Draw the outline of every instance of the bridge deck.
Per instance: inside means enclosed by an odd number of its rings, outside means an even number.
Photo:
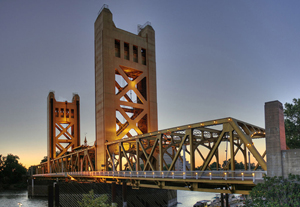
[[[158,171],[154,172],[150,171],[88,171],[86,172],[67,172],[43,174],[37,174],[33,177],[48,178],[65,178],[82,182],[90,181],[95,182],[104,182],[108,183],[117,182],[126,182],[134,188],[144,187],[179,190],[201,191],[212,192],[236,193],[247,194],[255,185],[255,183],[262,181],[266,171],[189,171],[185,172],[181,171]]]

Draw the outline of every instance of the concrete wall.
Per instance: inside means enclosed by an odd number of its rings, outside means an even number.
[[[282,153],[283,174],[283,176],[286,177],[290,174],[300,175],[300,149],[293,149],[291,150],[282,150],[281,155]]]

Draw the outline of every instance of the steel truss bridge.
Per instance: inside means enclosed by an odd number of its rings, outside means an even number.
[[[36,166],[36,173],[33,177],[54,178],[63,178],[71,180],[83,181],[106,182],[125,182],[135,188],[144,187],[167,189],[187,190],[213,192],[236,193],[246,194],[261,180],[267,169],[265,158],[266,152],[260,154],[253,143],[254,139],[266,138],[264,129],[236,119],[230,118],[213,120],[167,129],[118,140],[106,143],[106,166],[109,171],[95,171],[95,151],[98,146],[84,147],[80,148],[71,153],[62,156]],[[227,144],[228,162],[220,170],[220,154],[225,152],[222,146],[220,148],[221,143]],[[243,157],[245,170],[235,170],[235,158],[240,151]],[[248,166],[248,159],[247,151],[255,158],[257,163],[253,171],[249,171]],[[177,170],[176,164],[180,160],[184,169]],[[215,169],[210,169],[210,165],[214,160],[217,164]],[[202,163],[201,167],[196,169],[195,163],[200,161]],[[50,172],[47,172],[47,165],[50,164]],[[185,160],[189,160],[189,164],[186,164]]]

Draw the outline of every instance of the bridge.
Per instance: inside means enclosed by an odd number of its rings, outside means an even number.
[[[109,171],[95,171],[95,154],[96,146],[83,146],[58,158],[53,159],[49,161],[51,172],[47,172],[47,161],[37,166],[37,174],[33,177],[57,177],[80,181],[91,181],[111,183],[114,182],[120,183],[125,181],[134,188],[147,187],[151,188],[185,190],[248,194],[258,181],[262,181],[263,177],[266,173],[265,151],[261,156],[254,144],[254,139],[264,139],[266,133],[264,129],[232,118],[220,119],[192,124],[158,131],[113,141],[105,144],[108,157],[107,163]],[[229,159],[223,169],[211,170],[209,165],[213,159],[220,164],[219,157],[221,143],[229,145],[227,152]],[[239,151],[244,157],[245,170],[235,170],[235,157]],[[252,172],[248,168],[247,150],[258,161]],[[201,159],[202,163],[201,169],[195,170],[195,157]],[[184,168],[180,170],[175,169],[176,163],[180,160]],[[208,153],[204,155],[203,148],[208,149]],[[117,149],[114,153],[110,153],[112,148]],[[185,160],[189,160],[190,165],[188,167]],[[169,158],[169,164],[165,161]],[[261,170],[257,170],[260,165]]]
[[[74,95],[72,102],[57,102],[54,93],[50,92],[48,96],[48,160],[31,168],[32,176],[37,179],[65,179],[66,181],[108,183],[120,183],[132,186],[133,189],[148,188],[248,194],[257,182],[261,182],[265,174],[272,176],[285,176],[289,173],[300,172],[299,165],[291,167],[290,163],[296,160],[294,153],[286,150],[283,114],[283,108],[281,103],[277,101],[265,103],[265,115],[266,129],[254,125],[231,117],[190,124],[162,130],[158,130],[157,117],[155,44],[155,33],[150,23],[140,26],[138,35],[127,32],[116,27],[112,19],[112,13],[105,5],[101,10],[95,22],[95,97],[96,137],[94,146],[80,145],[80,99],[78,94]],[[266,141],[266,151],[260,153],[255,143],[258,139]],[[244,169],[235,169],[235,161],[243,160]],[[255,159],[256,166],[251,170],[250,156]],[[211,163],[216,163],[213,170]],[[225,161],[221,169],[221,161]]]

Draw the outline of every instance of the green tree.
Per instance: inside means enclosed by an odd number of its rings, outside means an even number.
[[[107,204],[108,199],[107,195],[102,195],[99,197],[95,196],[94,191],[92,190],[88,192],[90,193],[88,194],[84,194],[83,197],[82,202],[78,201],[79,205],[82,207],[108,207],[111,205]]]
[[[48,156],[44,156],[44,158],[42,159],[40,163],[46,162],[48,160]]]
[[[213,162],[210,166],[209,164],[210,169],[213,170],[217,170],[217,162]],[[221,169],[221,165],[219,163],[218,165],[218,169]]]
[[[277,207],[281,207],[300,206],[300,179],[299,175],[295,176],[290,174],[288,179],[284,179],[283,177],[264,177],[264,183],[260,183],[250,191],[251,201],[247,201],[247,206],[254,206]]]
[[[21,164],[18,162],[19,158],[18,156],[10,154],[8,154],[2,161],[3,165],[1,169],[1,173],[3,177],[3,183],[8,184],[14,184],[19,182],[22,181],[23,176],[25,176],[27,171],[25,167]]]
[[[287,146],[292,149],[299,148],[300,148],[300,99],[295,99],[294,97],[293,102],[294,103],[285,103],[284,106],[285,106],[284,113],[285,121],[284,119],[285,124],[286,140]]]

